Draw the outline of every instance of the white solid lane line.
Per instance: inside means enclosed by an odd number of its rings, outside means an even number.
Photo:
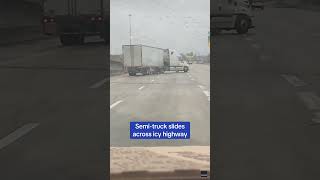
[[[141,90],[145,87],[143,86],[142,86],[138,89]]]
[[[92,88],[98,88],[107,82],[107,79],[106,78],[96,83],[89,87]]]
[[[27,124],[16,130],[0,140],[0,149],[1,149],[7,146],[24,135],[31,131],[31,130],[39,125],[39,123],[31,123]]]
[[[297,77],[293,75],[289,75],[283,74],[284,75],[280,75],[285,79],[291,84],[296,87],[303,86],[304,86],[307,84],[301,80]]]
[[[111,105],[110,104],[110,109],[114,108],[116,106],[122,102],[124,101],[120,100],[116,102]]]

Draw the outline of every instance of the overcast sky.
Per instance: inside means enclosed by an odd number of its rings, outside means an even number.
[[[129,44],[129,14],[132,14],[131,18],[132,26],[132,44],[141,44],[165,48],[174,49],[180,53],[184,53],[192,51],[206,56],[209,52],[208,41],[208,37],[210,29],[210,0],[110,0],[110,20],[111,18],[110,26],[111,30],[110,35],[111,44],[110,45],[111,54],[121,54],[123,44]]]

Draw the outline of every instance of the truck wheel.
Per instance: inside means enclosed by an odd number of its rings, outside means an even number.
[[[184,72],[188,72],[188,67],[184,67]]]
[[[143,69],[142,71],[142,75],[147,75],[148,74],[148,70],[147,69]]]
[[[241,34],[247,33],[250,26],[250,18],[247,16],[243,15],[239,15],[236,20],[235,26],[238,33]]]

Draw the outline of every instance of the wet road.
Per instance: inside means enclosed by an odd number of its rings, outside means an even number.
[[[0,101],[1,110],[0,117],[0,157],[1,179],[55,179],[102,179],[106,177],[106,165],[108,155],[106,149],[107,133],[106,135],[107,121],[106,104],[108,95],[105,85],[100,88],[91,88],[95,83],[105,78],[107,65],[106,64],[108,49],[104,44],[93,40],[82,46],[62,47],[57,39],[51,39],[11,46],[0,46],[0,82],[1,86]]]
[[[210,66],[206,64],[192,64],[188,73],[181,72],[166,72],[165,74],[141,76],[130,76],[127,74],[115,77],[111,77],[110,82],[110,130],[111,134],[110,141],[110,146],[160,146],[199,145],[206,146],[210,145]],[[139,121],[190,121],[191,125],[191,140],[159,140],[154,141],[142,140],[129,140],[129,122],[134,120]]]
[[[218,35],[213,39],[214,43],[213,53],[215,57],[213,93],[214,101],[213,130],[215,146],[214,152],[216,161],[214,172],[218,180],[244,179],[277,180],[289,179],[293,180],[304,179],[319,179],[320,175],[318,167],[320,160],[320,145],[319,141],[320,133],[319,114],[320,106],[319,55],[320,33],[319,12],[314,12],[294,9],[266,8],[263,12],[258,12],[255,19],[256,29],[251,31],[246,35],[238,35],[228,32]]]

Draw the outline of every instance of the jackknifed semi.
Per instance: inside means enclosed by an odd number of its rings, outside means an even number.
[[[148,46],[142,45],[123,45],[122,47],[124,67],[128,72],[130,76],[133,76],[140,72],[142,75],[155,74],[163,73],[166,71],[175,71],[177,72],[182,71],[186,72],[189,70],[189,66],[185,61],[180,61],[175,52],[171,50]]]

